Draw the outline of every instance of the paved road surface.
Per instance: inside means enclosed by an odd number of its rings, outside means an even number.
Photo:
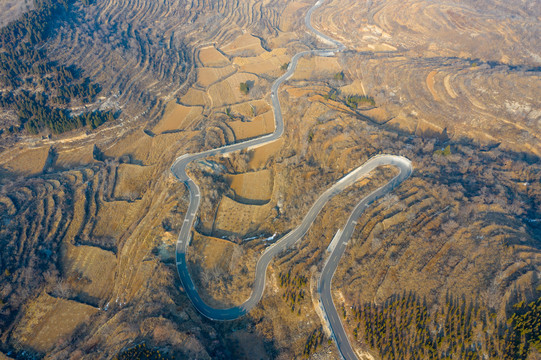
[[[357,220],[364,211],[372,202],[387,194],[399,185],[411,175],[412,171],[411,161],[403,157],[385,155],[383,156],[377,156],[371,159],[360,168],[364,175],[379,166],[386,165],[391,165],[397,167],[400,172],[390,181],[377,189],[361,200],[356,206],[349,218],[332,252],[324,266],[321,276],[318,283],[318,290],[325,315],[328,321],[339,350],[343,358],[348,359],[357,359],[342,325],[340,318],[334,305],[331,293],[331,284],[333,276],[340,260],[345,251],[346,246],[353,233]]]
[[[241,317],[257,305],[263,295],[268,265],[276,255],[288,248],[303,237],[324,205],[334,196],[380,165],[392,165],[399,168],[400,174],[365,198],[359,203],[351,215],[337,244],[325,265],[319,285],[322,303],[341,354],[347,358],[355,358],[354,354],[333,304],[330,289],[332,277],[345,248],[347,241],[351,236],[357,218],[371,202],[387,193],[397,186],[411,174],[411,165],[408,159],[392,155],[378,155],[347,175],[322,194],[311,207],[300,225],[265,250],[257,262],[253,287],[251,295],[243,304],[227,309],[219,309],[211,307],[204,302],[199,295],[187,267],[186,256],[193,226],[200,203],[200,191],[198,185],[186,174],[186,166],[192,161],[205,158],[212,155],[229,153],[271,142],[281,137],[284,130],[281,108],[278,97],[278,87],[294,74],[299,58],[309,54],[327,56],[332,53],[345,49],[344,45],[314,29],[311,25],[312,12],[323,4],[323,0],[319,0],[306,14],[305,25],[323,41],[332,44],[332,48],[300,52],[294,55],[285,74],[276,80],[271,87],[271,98],[275,121],[275,131],[270,134],[250,140],[194,154],[186,154],[176,159],[172,166],[171,170],[178,180],[184,182],[190,194],[190,203],[176,245],[176,262],[178,272],[186,293],[197,310],[209,319],[218,320],[232,320]]]
[[[190,196],[190,204],[176,244],[176,262],[178,272],[187,294],[197,310],[210,319],[221,320],[230,320],[235,319],[245,314],[257,304],[263,295],[266,270],[269,263],[275,255],[302,237],[315,217],[309,213],[301,225],[278,241],[266,250],[258,260],[252,294],[246,302],[239,306],[228,309],[215,309],[204,303],[197,291],[187,268],[186,255],[190,240],[191,232],[200,203],[200,191],[196,183],[186,174],[186,166],[192,161],[205,158],[212,155],[225,154],[268,143],[281,137],[284,131],[283,119],[278,96],[278,90],[281,84],[294,74],[299,59],[307,54],[319,55],[342,50],[345,46],[312,28],[310,21],[312,12],[324,2],[319,0],[308,12],[305,18],[306,26],[319,37],[323,40],[332,44],[332,48],[317,50],[305,51],[295,54],[292,58],[286,72],[271,85],[271,100],[273,108],[275,121],[275,131],[268,135],[242,142],[194,154],[186,154],[176,159],[171,168],[174,175],[187,186]],[[313,210],[316,206],[320,209],[326,201],[322,201],[313,205]]]

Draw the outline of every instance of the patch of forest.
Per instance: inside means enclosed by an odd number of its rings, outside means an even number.
[[[372,96],[362,95],[342,95],[339,89],[332,88],[329,92],[323,95],[325,100],[341,101],[351,109],[370,108],[376,105],[374,98]]]
[[[42,93],[33,94],[23,90],[19,94],[8,93],[5,95],[0,94],[0,106],[15,109],[21,123],[25,130],[32,134],[36,134],[45,128],[56,134],[82,127],[87,125],[94,129],[105,122],[115,118],[115,114],[111,111],[97,111],[84,113],[73,117],[68,110],[62,108],[52,107],[48,105],[47,96]]]
[[[26,13],[19,19],[0,29],[0,86],[3,90],[0,94],[0,107],[16,111],[20,124],[20,128],[10,127],[10,132],[24,129],[30,133],[35,134],[45,129],[57,134],[87,125],[94,128],[113,118],[114,114],[110,112],[96,111],[73,117],[67,109],[69,106],[93,102],[101,87],[82,75],[82,71],[73,66],[67,67],[48,60],[46,52],[41,46],[50,35],[59,22],[68,20],[73,16],[74,0],[36,0],[36,9]],[[88,5],[87,0],[83,4]]]
[[[511,306],[506,321],[499,320],[496,313],[476,300],[472,301],[447,294],[444,303],[429,309],[426,300],[411,292],[392,296],[382,304],[365,303],[353,307],[353,319],[358,322],[353,332],[356,339],[363,340],[372,348],[377,350],[383,359],[452,359],[456,358],[465,359],[526,359],[532,349],[541,350],[541,297],[527,304],[523,301]],[[342,313],[346,314],[345,308]]]
[[[307,297],[307,290],[305,289],[308,282],[308,278],[303,275],[296,274],[292,276],[291,271],[286,272],[288,273],[279,273],[280,287],[284,289],[284,291],[281,296],[290,307],[292,314],[296,309],[298,315],[302,314],[300,305],[296,307],[295,305]]]
[[[129,360],[142,359],[169,359],[168,355],[161,354],[159,350],[154,349],[147,347],[145,343],[141,344],[127,350],[123,351],[112,359],[118,360],[131,359]]]

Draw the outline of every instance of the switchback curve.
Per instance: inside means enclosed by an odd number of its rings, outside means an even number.
[[[271,98],[275,122],[275,131],[268,135],[242,142],[194,154],[186,154],[177,158],[171,167],[171,171],[178,180],[184,182],[190,194],[190,203],[176,245],[176,260],[177,270],[185,291],[195,308],[203,315],[212,320],[234,320],[246,314],[261,300],[265,286],[267,268],[274,256],[292,245],[303,237],[324,205],[333,197],[377,167],[391,164],[399,169],[399,174],[359,202],[349,219],[338,245],[331,254],[323,270],[319,286],[323,306],[326,313],[342,356],[349,356],[351,348],[339,319],[333,316],[332,311],[336,312],[330,294],[330,283],[338,262],[353,231],[355,221],[370,203],[389,192],[410,176],[412,171],[411,162],[404,157],[392,155],[379,155],[370,159],[364,164],[351,172],[319,196],[299,225],[263,252],[257,262],[253,287],[251,295],[243,304],[227,309],[217,309],[206,304],[199,295],[187,268],[186,255],[190,240],[190,235],[200,203],[200,190],[196,183],[186,174],[186,167],[192,161],[219,154],[226,154],[244,149],[269,143],[280,138],[284,131],[284,127],[280,103],[278,97],[278,87],[293,75],[300,58],[308,54],[326,56],[332,53],[345,49],[344,45],[314,29],[311,24],[312,13],[323,4],[324,0],[319,0],[305,15],[305,25],[322,40],[333,45],[332,48],[299,52],[294,55],[286,72],[273,83],[271,89]]]

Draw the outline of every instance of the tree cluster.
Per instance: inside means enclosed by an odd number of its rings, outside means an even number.
[[[340,81],[344,80],[344,72],[342,71],[340,72],[339,72],[334,75],[334,79],[338,81]]]
[[[22,40],[28,41],[31,45],[35,45],[45,40],[49,34],[54,24],[57,19],[65,17],[74,1],[72,0],[35,0],[35,10],[24,13],[18,20],[10,23],[0,31],[0,47],[8,48]]]
[[[169,357],[161,354],[159,350],[153,349],[146,346],[145,343],[143,343],[124,351],[120,353],[112,359],[117,360],[141,360],[145,359],[154,360],[165,359],[169,359]]]
[[[358,323],[353,332],[355,339],[362,339],[372,348],[377,349],[383,359],[486,359],[526,359],[531,347],[540,350],[541,298],[527,305],[520,303],[513,307],[517,310],[509,316],[507,323],[498,321],[495,313],[476,301],[467,301],[465,297],[459,298],[447,294],[445,303],[438,306],[436,310],[430,312],[425,301],[412,292],[393,296],[381,305],[367,303],[353,307],[353,317]]]
[[[245,95],[247,95],[249,93],[250,89],[249,84],[247,82],[243,82],[241,83],[240,84],[240,91]]]
[[[12,108],[17,112],[21,125],[31,134],[36,134],[46,128],[53,133],[57,134],[85,126],[89,126],[93,129],[106,122],[115,119],[115,114],[111,111],[99,111],[89,112],[76,116],[72,116],[67,110],[59,108],[52,107],[47,104],[47,96],[43,93],[32,94],[22,90],[19,94],[15,95],[10,93],[6,95],[0,95],[0,106]]]
[[[312,332],[308,338],[305,344],[305,349],[304,347],[303,355],[307,358],[309,358],[312,353],[317,350],[319,346],[323,343],[324,337],[324,335],[321,327]]]
[[[439,149],[435,151],[434,152],[435,155],[447,156],[451,155],[451,149],[450,145],[448,145],[443,149]]]
[[[300,300],[304,300],[306,295],[306,290],[304,289],[307,285],[308,279],[306,276],[297,274],[295,276],[291,276],[291,270],[286,273],[280,272],[279,276],[280,282],[280,287],[285,288],[282,297],[291,307],[291,312],[295,312],[295,306]],[[297,312],[300,316],[301,311],[301,307],[298,307]]]
[[[353,109],[357,109],[363,107],[372,107],[376,105],[374,98],[370,96],[364,95],[350,95],[343,97],[339,89],[331,88],[328,93],[323,95],[324,99],[328,100],[330,99],[334,101],[341,101],[345,103],[349,108]],[[334,79],[338,81],[343,80],[343,72],[335,74]]]
[[[36,0],[36,9],[26,13],[18,20],[11,23],[0,31],[0,87],[5,88],[4,94],[0,93],[0,106],[17,111],[21,127],[34,135],[46,127],[54,133],[59,133],[83,126],[88,124],[94,128],[113,117],[112,113],[95,112],[79,116],[71,117],[65,107],[75,99],[82,103],[92,102],[100,91],[99,85],[91,82],[89,78],[82,78],[81,71],[73,67],[67,67],[48,60],[45,50],[41,49],[41,45],[48,37],[59,21],[67,19],[70,15],[75,0]]]
[[[511,328],[508,335],[507,348],[507,352],[515,354],[517,359],[526,359],[532,347],[541,353],[541,296],[536,301],[526,304],[522,301],[513,306],[514,311],[508,319],[508,324]]]
[[[346,97],[345,101],[347,106],[351,108],[356,109],[363,106],[375,106],[375,102],[374,98],[369,96],[363,95],[351,95]]]

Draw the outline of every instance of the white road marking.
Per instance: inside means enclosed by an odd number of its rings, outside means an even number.
[[[394,177],[392,185],[397,184],[410,176],[412,168],[411,163],[407,158],[390,155],[379,155],[370,159],[364,164],[347,175],[318,198],[306,216],[301,225],[275,243],[272,247],[276,246],[274,253],[284,250],[289,246],[295,244],[300,237],[292,238],[297,234],[304,235],[314,221],[319,211],[328,201],[329,197],[339,192],[372,170],[382,165],[393,165],[399,168],[401,177]],[[273,107],[275,119],[276,129],[274,133],[247,142],[243,142],[191,155],[187,154],[177,159],[174,166],[176,172],[184,172],[181,178],[186,178],[186,184],[191,195],[199,199],[190,204],[189,211],[195,210],[186,221],[193,221],[200,203],[200,193],[194,194],[199,189],[195,182],[186,175],[185,166],[195,159],[200,159],[208,155],[228,153],[246,148],[264,145],[280,137],[284,126],[280,111],[280,104],[277,97],[277,88],[284,82],[286,77],[282,75],[272,86]],[[246,302],[238,308],[227,309],[227,315],[205,305],[200,297],[188,292],[188,296],[196,308],[204,315],[213,320],[232,320],[241,316],[257,304],[261,298],[265,287],[265,272],[274,255],[268,252],[269,256],[261,257],[258,262],[263,259],[263,271],[256,274],[256,281],[252,289],[252,293]],[[350,345],[331,297],[329,301],[326,291],[330,291],[330,282],[341,256],[338,252],[331,252],[329,260],[322,270],[324,277],[319,279],[326,294],[320,293],[324,316],[328,316],[324,304],[328,305],[331,317],[332,336],[339,347],[340,353],[343,349],[348,353],[347,357],[350,358],[351,348],[344,348],[343,345]],[[324,0],[318,0],[316,6],[312,7],[305,18],[305,25],[319,37],[336,45],[338,51],[345,49],[344,45],[318,32],[311,26],[310,17],[313,12]],[[285,76],[290,76],[295,70],[298,59],[306,54],[317,55],[324,54],[326,50],[315,50],[297,53],[292,60],[290,65],[291,71]],[[390,191],[387,183],[360,201],[371,201],[380,195]],[[177,262],[178,272],[187,276],[190,281],[189,288],[195,290],[195,286],[191,280],[185,261]],[[180,235],[185,237],[180,242],[181,246],[184,240],[189,245],[188,231],[188,227],[183,227]],[[341,245],[346,246],[348,241],[343,241]],[[336,326],[337,334],[334,334],[335,330],[332,325]],[[364,203],[362,207],[367,208],[368,204]],[[263,255],[268,254],[264,250]],[[358,223],[354,220],[353,225]],[[181,159],[186,161],[180,163]],[[182,269],[178,266],[182,264]]]

